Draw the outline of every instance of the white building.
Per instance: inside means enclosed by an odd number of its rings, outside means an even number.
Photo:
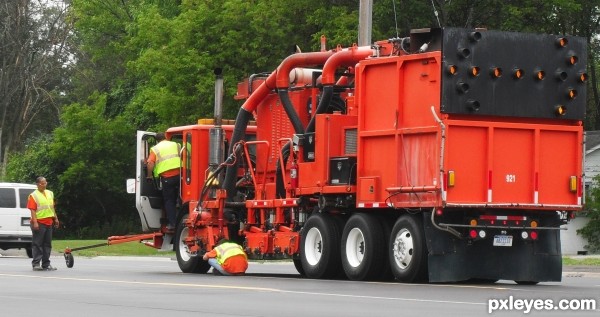
[[[585,175],[584,184],[586,191],[593,186],[593,178],[600,173],[600,131],[586,131],[585,156],[585,162],[584,171]],[[588,218],[578,213],[578,216],[569,223],[566,231],[561,231],[562,253],[565,255],[574,255],[579,253],[577,252],[585,252],[584,246],[588,243],[582,236],[578,235],[576,231],[584,227],[588,223]]]

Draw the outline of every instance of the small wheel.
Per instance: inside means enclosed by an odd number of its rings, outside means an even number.
[[[393,275],[399,280],[403,282],[414,282],[425,281],[427,277],[427,250],[424,237],[424,231],[421,219],[417,216],[403,215],[398,219],[393,227],[388,248],[389,260]]]
[[[210,266],[207,261],[205,261],[198,255],[192,255],[189,250],[188,246],[184,242],[187,237],[189,233],[189,230],[185,223],[187,218],[185,215],[178,224],[176,231],[176,241],[174,241],[177,261],[181,271],[185,273],[207,273],[210,268]]]
[[[33,258],[32,247],[26,247],[25,249],[26,253],[29,258]]]
[[[72,268],[74,265],[74,258],[72,254],[73,253],[64,253],[64,257],[65,259],[66,265],[68,268]]]

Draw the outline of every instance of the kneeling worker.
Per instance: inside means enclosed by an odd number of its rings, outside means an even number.
[[[233,242],[223,239],[219,241],[214,249],[204,254],[203,259],[209,263],[213,268],[213,273],[217,275],[243,275],[248,267],[248,263],[247,256],[241,246]]]

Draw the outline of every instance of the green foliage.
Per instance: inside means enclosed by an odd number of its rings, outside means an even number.
[[[35,184],[35,179],[39,176],[45,176],[50,184],[56,179],[56,174],[52,167],[54,165],[52,159],[48,154],[52,139],[50,135],[44,135],[27,141],[24,151],[11,153],[6,168],[6,180],[12,182],[28,183]]]
[[[593,178],[593,185],[587,193],[585,211],[589,220],[589,221],[583,228],[578,230],[578,234],[582,235],[588,242],[587,249],[592,252],[600,252],[600,174]]]

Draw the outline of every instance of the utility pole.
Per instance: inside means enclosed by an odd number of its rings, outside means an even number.
[[[360,46],[371,46],[372,22],[372,12],[373,0],[360,0],[359,13],[359,21],[358,44]]]

